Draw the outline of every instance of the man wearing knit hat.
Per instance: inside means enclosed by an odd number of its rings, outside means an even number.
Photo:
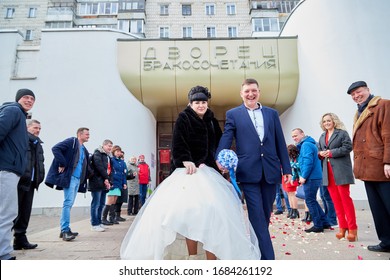
[[[13,249],[11,245],[13,221],[17,217],[18,211],[18,198],[17,187],[20,176],[24,173],[27,163],[28,136],[26,124],[27,113],[33,106],[35,102],[35,95],[30,89],[21,89],[17,91],[15,102],[7,102],[0,106],[0,200],[0,260],[11,260],[16,258],[11,256]]]

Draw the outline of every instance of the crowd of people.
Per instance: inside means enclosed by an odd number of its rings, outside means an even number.
[[[376,252],[390,252],[390,152],[390,101],[373,95],[364,80],[351,83],[347,91],[357,106],[351,138],[338,115],[328,112],[321,117],[320,126],[323,131],[317,141],[298,127],[290,131],[294,144],[287,145],[277,111],[260,103],[260,87],[256,79],[245,79],[241,86],[240,95],[243,101],[241,105],[226,112],[226,120],[223,132],[209,107],[211,93],[204,86],[195,86],[188,93],[188,106],[178,115],[173,132],[171,172],[147,200],[147,188],[151,181],[150,170],[144,155],[130,157],[126,164],[124,151],[107,138],[91,155],[84,144],[89,140],[89,128],[83,127],[78,129],[75,137],[68,138],[51,147],[54,158],[45,178],[44,158],[40,133],[41,128],[39,120],[27,120],[27,113],[35,104],[35,94],[29,89],[18,89],[14,102],[6,102],[0,108],[0,236],[0,256],[1,260],[16,259],[11,254],[13,250],[34,249],[39,245],[29,242],[26,235],[31,213],[34,192],[44,180],[47,186],[63,191],[64,197],[60,221],[60,237],[65,241],[73,241],[78,235],[70,226],[71,210],[78,192],[91,192],[91,230],[100,232],[127,219],[121,217],[122,204],[127,203],[127,215],[137,215],[123,240],[120,252],[122,259],[255,259],[274,260],[275,255],[268,227],[275,201],[277,208],[274,214],[283,214],[282,197],[290,219],[300,218],[297,196],[300,190],[304,191],[305,221],[313,225],[304,229],[308,233],[318,233],[338,225],[337,239],[358,240],[358,228],[354,204],[350,194],[350,186],[357,178],[364,183],[378,238],[381,243],[368,246],[368,250]],[[180,236],[184,237],[186,252],[179,252],[176,245]],[[228,158],[230,170],[219,156],[226,151],[231,151]],[[316,200],[319,191],[323,207]]]

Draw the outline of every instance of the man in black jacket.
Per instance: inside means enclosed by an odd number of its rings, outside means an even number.
[[[18,185],[18,215],[14,222],[14,242],[13,244],[14,250],[29,249],[34,249],[39,245],[29,243],[26,233],[31,214],[34,194],[34,189],[38,189],[40,183],[43,181],[45,173],[44,166],[44,157],[42,145],[42,142],[39,137],[41,126],[40,122],[36,120],[28,120],[27,128],[29,139],[29,143],[27,155],[27,166],[23,176],[20,179]]]
[[[16,92],[15,102],[7,102],[0,106],[0,198],[0,260],[16,259],[11,254],[13,250],[11,245],[13,220],[17,217],[18,211],[18,207],[16,203],[17,199],[17,185],[20,178],[24,173],[27,163],[27,159],[26,155],[28,148],[28,136],[26,126],[26,122],[27,112],[32,109],[35,102],[35,95],[30,89],[21,89]]]

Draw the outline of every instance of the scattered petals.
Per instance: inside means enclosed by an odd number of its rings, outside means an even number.
[[[363,256],[362,258],[359,254],[358,259],[359,260],[363,260]]]
[[[348,247],[350,248],[354,248],[356,247],[352,244],[349,244]]]
[[[285,255],[291,255],[291,253],[289,252],[285,252]]]

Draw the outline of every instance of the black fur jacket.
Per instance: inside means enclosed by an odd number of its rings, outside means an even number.
[[[172,167],[171,171],[178,167],[184,167],[183,161],[192,161],[197,167],[203,163],[218,170],[215,161],[215,152],[222,134],[221,128],[212,111],[208,108],[202,120],[190,106],[187,106],[179,115],[174,127],[172,145]]]

